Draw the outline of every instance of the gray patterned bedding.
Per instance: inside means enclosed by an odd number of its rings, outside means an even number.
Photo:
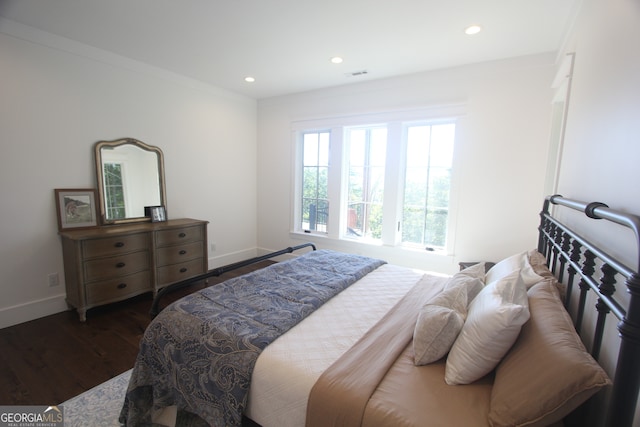
[[[175,302],[160,313],[148,327],[141,342],[139,355],[135,364],[120,419],[126,425],[151,425],[153,410],[175,405],[178,409],[178,424],[193,425],[240,426],[255,361],[264,348],[331,298],[385,262],[362,256],[320,250],[311,252],[292,260],[275,264],[264,269],[203,290]]]

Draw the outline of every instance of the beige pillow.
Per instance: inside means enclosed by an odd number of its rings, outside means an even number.
[[[529,262],[535,273],[543,278],[554,277],[554,276],[547,266],[545,256],[540,253],[537,249],[531,249],[528,253]]]
[[[415,326],[413,344],[415,365],[424,365],[437,361],[447,354],[462,328],[467,312],[467,308],[472,299],[480,292],[485,284],[478,278],[484,276],[484,271],[480,274],[472,270],[466,269],[450,278],[445,285],[443,291],[431,300],[420,311]]]
[[[531,318],[523,327],[519,338],[497,368],[492,393],[489,419],[491,426],[543,426],[559,421],[598,391],[611,383],[605,372],[587,352],[575,331],[570,317],[561,303],[554,279],[548,278],[528,290]]]
[[[427,304],[422,309],[418,317],[415,328],[413,344],[415,365],[424,365],[435,362],[445,356],[448,352],[463,326],[464,322],[463,316],[455,310],[451,308],[432,304]]]
[[[540,253],[537,249],[531,249],[528,253],[530,263],[535,273],[545,279],[549,278],[553,279],[556,287],[560,293],[561,300],[564,300],[566,295],[566,285],[557,281],[554,275],[547,266],[547,262],[545,256]]]
[[[487,285],[470,304],[467,319],[447,358],[445,374],[446,383],[452,385],[470,383],[479,379],[494,369],[504,355],[510,348],[517,338],[522,325],[528,320],[529,314],[526,289],[520,271],[516,271],[496,281]]]
[[[523,252],[509,257],[497,263],[486,273],[485,280],[487,284],[500,279],[514,272],[520,270],[524,284],[528,288],[544,279],[535,272],[529,261],[529,256],[528,252]]]
[[[480,262],[464,269],[453,276],[453,277],[460,276],[474,278],[478,278],[484,282],[485,276],[486,271],[484,262]]]

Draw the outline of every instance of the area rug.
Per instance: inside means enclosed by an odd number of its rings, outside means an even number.
[[[64,422],[65,427],[119,427],[118,417],[123,404],[126,391],[131,374],[131,369],[79,395],[68,400],[61,404],[64,409]]]

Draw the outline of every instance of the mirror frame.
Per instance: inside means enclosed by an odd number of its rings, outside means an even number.
[[[166,191],[164,165],[164,156],[162,150],[158,147],[150,145],[133,138],[124,138],[112,141],[100,141],[96,143],[94,148],[97,183],[97,189],[99,197],[99,203],[101,223],[105,225],[129,223],[142,222],[151,222],[151,217],[137,217],[109,220],[106,217],[104,186],[101,148],[108,147],[114,148],[125,145],[133,145],[143,150],[157,154],[160,204],[166,208]]]

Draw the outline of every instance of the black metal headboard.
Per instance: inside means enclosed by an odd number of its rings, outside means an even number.
[[[582,330],[588,292],[595,292],[597,316],[591,353],[596,360],[600,357],[606,319],[612,315],[618,320],[617,326],[620,338],[620,347],[606,419],[607,427],[617,427],[632,426],[639,392],[640,378],[640,217],[612,209],[600,202],[584,203],[556,195],[546,198],[540,218],[538,250],[546,257],[548,266],[561,282],[567,285],[565,304],[568,308],[572,298],[579,297],[575,317],[575,326],[579,334]],[[635,268],[630,268],[571,230],[551,215],[550,205],[558,205],[582,212],[592,219],[605,219],[629,228],[634,232],[638,250],[638,260]],[[629,295],[629,302],[622,304],[616,296],[616,284],[621,277]],[[596,266],[601,271],[596,273]]]

